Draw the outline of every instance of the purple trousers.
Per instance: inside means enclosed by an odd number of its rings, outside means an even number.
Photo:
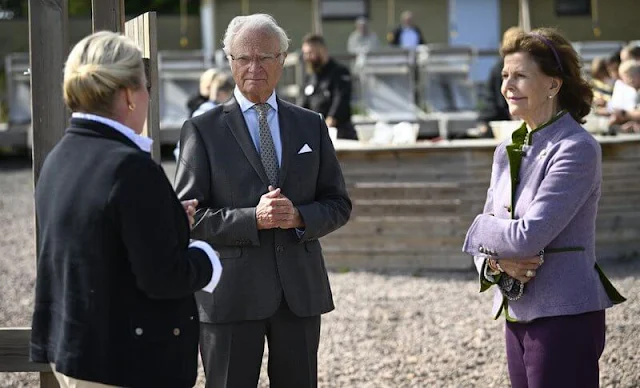
[[[541,318],[527,323],[519,323],[507,322],[505,327],[508,367],[512,388],[553,388],[557,387],[568,388],[584,388],[599,387],[599,367],[598,362],[605,345],[605,312],[604,310],[576,315]]]

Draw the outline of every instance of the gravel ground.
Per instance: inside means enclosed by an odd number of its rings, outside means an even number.
[[[337,310],[323,317],[319,362],[319,386],[325,387],[509,387],[504,351],[503,323],[490,318],[490,294],[478,294],[475,274],[471,272],[364,272],[353,270],[351,272],[330,274]],[[0,159],[0,326],[30,326],[35,272],[32,181],[30,167],[25,160]],[[629,301],[608,311],[607,345],[601,360],[601,387],[640,387],[640,322],[640,304],[636,297],[640,292],[640,259],[600,263]],[[37,375],[23,373],[0,374],[0,387],[36,387]],[[268,387],[264,367],[260,387]],[[172,177],[173,164],[166,162],[167,171]],[[197,387],[202,386],[202,373]]]

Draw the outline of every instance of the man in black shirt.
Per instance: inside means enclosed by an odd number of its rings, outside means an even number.
[[[309,76],[302,92],[304,96],[303,106],[322,114],[328,127],[335,127],[337,131],[337,137],[345,139],[357,139],[355,129],[351,121],[351,75],[347,68],[329,57],[327,48],[323,37],[315,34],[309,34],[303,40],[302,49],[303,57]]]

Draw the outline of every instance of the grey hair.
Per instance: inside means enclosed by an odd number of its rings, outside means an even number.
[[[226,55],[230,55],[230,49],[235,38],[244,30],[258,30],[267,31],[278,37],[280,44],[280,52],[287,52],[289,45],[289,39],[283,28],[278,25],[276,21],[271,15],[265,14],[251,14],[253,15],[242,16],[238,16],[232,19],[229,24],[224,35],[223,42],[223,49]]]

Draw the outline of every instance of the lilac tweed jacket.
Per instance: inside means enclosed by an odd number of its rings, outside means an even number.
[[[545,261],[533,279],[526,284],[522,297],[514,301],[507,301],[496,286],[492,311],[497,318],[506,307],[508,320],[527,321],[548,316],[571,315],[606,309],[613,305],[608,293],[612,287],[596,265],[595,248],[595,230],[597,209],[601,191],[601,151],[599,143],[568,114],[563,113],[545,125],[528,134],[524,125],[514,133],[511,141],[505,141],[497,147],[494,155],[490,185],[483,213],[477,216],[467,232],[463,251],[474,256],[482,282],[486,283],[483,272],[487,256],[512,259],[536,256],[541,250],[545,249]]]

